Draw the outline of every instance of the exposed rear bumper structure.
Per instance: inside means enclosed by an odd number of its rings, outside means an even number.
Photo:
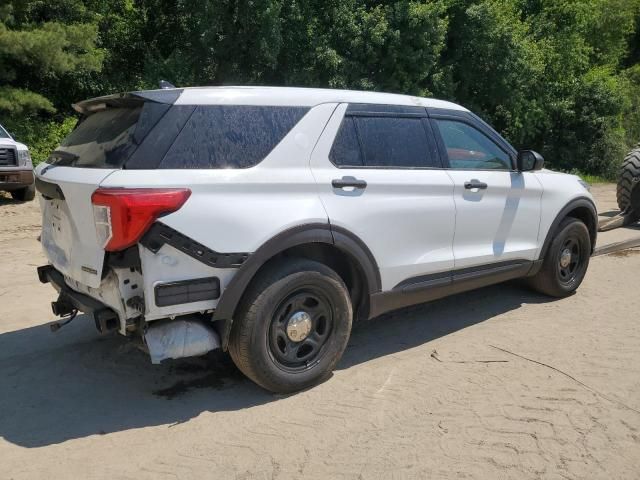
[[[179,358],[202,355],[212,350],[220,348],[220,336],[214,327],[196,316],[192,315],[173,320],[157,322],[145,329],[144,337],[153,363],[159,363],[163,360],[171,358]],[[37,267],[38,279],[43,283],[51,283],[59,293],[58,301],[52,302],[52,312],[58,316],[74,316],[77,310],[94,316],[96,327],[102,334],[117,329],[119,324],[118,316],[115,311],[101,302],[85,294],[75,291],[66,284],[63,274],[50,265]]]
[[[119,324],[119,319],[116,312],[101,302],[87,295],[78,292],[72,289],[65,283],[63,275],[51,265],[37,267],[38,276],[41,283],[50,283],[59,293],[58,301],[52,302],[52,310],[55,315],[60,316],[69,315],[75,310],[90,314],[94,317],[96,328],[102,333],[117,329]]]

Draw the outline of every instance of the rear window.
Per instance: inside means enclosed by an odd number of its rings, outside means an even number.
[[[109,108],[92,114],[81,120],[71,134],[65,138],[50,158],[49,163],[60,165],[93,168],[120,168],[135,150],[137,146],[134,140],[134,133],[142,108]]]
[[[158,168],[179,169],[189,169],[248,168],[256,165],[265,158],[307,112],[309,108],[262,106],[198,106],[158,166]]]

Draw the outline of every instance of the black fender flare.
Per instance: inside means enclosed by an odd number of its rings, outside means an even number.
[[[586,208],[590,213],[592,222],[591,225],[587,225],[592,239],[592,254],[595,247],[598,227],[598,218],[596,206],[590,198],[586,197],[579,197],[572,200],[560,210],[547,232],[539,257],[539,264],[545,258],[556,231],[561,221],[568,216],[569,213],[577,208]]]
[[[260,268],[276,255],[290,248],[306,244],[320,243],[333,245],[353,258],[360,267],[366,281],[368,293],[372,294],[381,291],[381,280],[378,266],[371,252],[361,239],[346,229],[322,223],[314,223],[293,227],[278,234],[267,241],[260,247],[243,263],[224,290],[213,314],[213,321],[224,320],[226,324],[224,330],[222,342],[226,350],[231,324],[234,315],[244,293]]]

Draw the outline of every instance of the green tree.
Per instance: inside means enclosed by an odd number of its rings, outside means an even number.
[[[333,0],[328,2],[308,1],[295,2],[284,6],[282,34],[286,48],[282,49],[278,57],[278,73],[273,77],[276,82],[285,84],[381,90],[420,95],[431,95],[440,88],[444,75],[439,56],[444,48],[447,24],[443,2],[407,1],[383,2],[339,1]]]
[[[488,120],[515,144],[529,144],[544,129],[545,117],[545,105],[543,99],[545,66],[544,43],[536,42],[532,36],[530,26],[511,0],[492,0],[479,3],[467,0],[459,0],[451,3],[449,13],[451,20],[447,49],[444,60],[452,72],[453,97]]]
[[[620,73],[620,67],[629,49],[628,40],[633,31],[639,4],[638,0],[585,0],[578,2],[567,0],[547,0],[543,2],[526,2],[526,19],[531,26],[534,40],[543,46],[545,68],[542,95],[545,106],[545,130],[533,140],[555,168],[574,169],[613,177],[626,147],[623,117],[630,107],[629,92]]]
[[[640,0],[119,0],[10,0],[0,8],[0,118],[43,153],[73,124],[69,104],[79,99],[115,92],[156,87],[161,78],[179,85],[257,84],[369,89],[445,98],[458,101],[488,120],[517,146],[539,149],[552,167],[613,176],[625,149],[640,138]]]
[[[75,23],[67,24],[54,20],[37,23],[28,21],[23,10],[18,11],[14,16],[11,8],[5,8],[0,19],[0,100],[0,111],[4,116],[9,115],[9,124],[18,116],[28,116],[40,111],[51,112],[55,111],[55,106],[48,93],[55,93],[61,79],[68,75],[85,71],[100,71],[104,52],[95,47],[97,32],[97,25],[90,23]]]

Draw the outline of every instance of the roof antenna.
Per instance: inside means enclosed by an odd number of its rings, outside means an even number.
[[[164,80],[160,80],[159,85],[160,88],[163,89],[169,89],[176,88],[175,85],[174,85],[168,81]]]

